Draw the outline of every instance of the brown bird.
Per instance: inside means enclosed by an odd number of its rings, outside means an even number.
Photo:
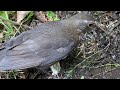
[[[48,67],[51,65],[67,56],[78,44],[79,42],[79,38],[81,32],[82,34],[82,31],[88,31],[88,29],[89,25],[94,23],[95,19],[91,16],[83,13],[80,13],[73,16],[63,20],[48,22],[38,26],[37,27],[33,29],[22,33],[16,37],[6,42],[4,49],[3,48],[0,52],[0,70],[12,70],[16,69],[16,70],[20,69],[24,69],[33,67],[40,66],[41,68]]]

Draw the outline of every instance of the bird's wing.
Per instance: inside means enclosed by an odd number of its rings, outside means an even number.
[[[55,40],[56,41],[50,39],[50,40],[47,38],[41,37],[41,39],[39,38],[34,39],[36,40],[28,40],[21,44],[11,49],[6,52],[6,56],[0,61],[0,70],[6,70],[23,69],[28,68],[40,65],[42,67],[47,66],[65,57],[72,49],[74,45],[74,42],[72,42],[68,39],[63,38],[65,39],[63,40],[59,39]]]
[[[30,33],[31,32],[27,31],[22,33],[21,34],[16,37],[15,37],[7,42],[6,41],[5,47],[6,49],[10,49],[14,47],[19,45],[29,39]]]

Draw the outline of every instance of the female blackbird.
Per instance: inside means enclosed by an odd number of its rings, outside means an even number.
[[[82,13],[80,13],[73,16],[63,20],[55,21],[50,22],[42,24],[38,26],[33,29],[22,33],[16,37],[6,42],[4,49],[3,48],[0,52],[0,70],[12,70],[16,69],[16,70],[21,69],[32,68],[30,67],[40,66],[41,68],[48,67],[51,65],[67,56],[78,44],[79,42],[80,33],[82,33],[82,31],[87,31],[89,26],[89,24],[93,24],[95,21],[95,20],[92,16]]]

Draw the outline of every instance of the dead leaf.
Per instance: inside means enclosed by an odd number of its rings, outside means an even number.
[[[47,22],[47,18],[46,18],[44,13],[43,12],[43,11],[38,12],[37,10],[35,13],[37,19],[41,21],[42,23]]]
[[[56,63],[50,67],[52,71],[52,75],[54,76],[58,76],[56,77],[59,78],[58,73],[60,72],[61,68],[60,63],[58,62]]]
[[[17,23],[19,23],[32,11],[17,11]]]

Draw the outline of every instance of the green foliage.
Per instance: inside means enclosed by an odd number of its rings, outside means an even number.
[[[17,77],[17,72],[15,71],[12,72],[13,74],[14,79],[17,79],[16,75]]]
[[[54,21],[60,20],[57,16],[53,11],[47,11],[47,17],[53,20]]]
[[[12,24],[9,22],[7,22],[0,20],[0,24],[2,24],[5,28],[7,30],[7,34],[10,35],[14,34],[14,32]],[[9,20],[9,16],[7,11],[0,11],[0,16],[6,19],[7,20]]]

